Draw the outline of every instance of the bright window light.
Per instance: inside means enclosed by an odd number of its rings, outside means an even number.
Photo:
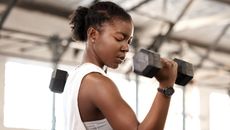
[[[186,112],[185,110],[186,116],[186,130],[199,130],[201,129],[200,124],[200,92],[198,88],[199,87],[192,87],[189,92],[187,96],[185,104],[186,104]]]
[[[24,64],[15,62],[7,62],[5,66],[5,82],[4,105],[4,124],[6,127],[15,128],[39,129],[50,129],[52,122],[52,94],[50,90],[49,91],[49,86],[52,70],[51,68],[28,64]]]
[[[182,130],[183,128],[183,91],[180,87],[176,87],[175,85],[174,90],[175,88],[175,92],[171,98],[171,101],[169,110],[168,115],[165,126],[165,130]]]
[[[230,98],[227,94],[223,93],[212,92],[210,96],[210,124],[210,130],[228,130],[230,129],[229,125],[230,115]]]

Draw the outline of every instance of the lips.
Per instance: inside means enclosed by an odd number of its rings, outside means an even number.
[[[117,57],[123,61],[125,58],[126,57]]]
[[[121,56],[123,57],[117,57],[117,58],[119,62],[120,63],[124,62],[125,58],[126,57]]]

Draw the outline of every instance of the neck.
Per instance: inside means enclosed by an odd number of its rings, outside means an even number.
[[[102,62],[101,63],[99,58],[93,49],[91,48],[93,47],[90,47],[86,46],[83,56],[83,59],[82,63],[92,63],[100,67],[101,68],[105,67],[104,66],[104,64]]]

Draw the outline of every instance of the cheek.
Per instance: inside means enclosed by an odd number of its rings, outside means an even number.
[[[106,38],[108,39],[104,39],[100,41],[100,44],[98,50],[99,48],[100,54],[103,58],[104,60],[109,61],[113,59],[115,57],[119,47],[118,46],[119,43],[118,43],[114,40],[110,38]]]
[[[114,51],[114,46],[111,44],[109,43],[112,43],[108,41],[103,44],[101,44],[101,48],[102,52],[105,57],[111,57],[113,55]]]
[[[105,36],[104,38],[103,36],[100,42],[101,44],[100,45],[103,50],[104,48],[104,52],[113,52],[117,50],[119,43],[118,44],[114,38],[109,36]]]

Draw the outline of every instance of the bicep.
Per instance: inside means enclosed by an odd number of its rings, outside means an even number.
[[[100,81],[102,82],[97,83],[97,86],[95,92],[94,98],[92,98],[93,101],[96,106],[103,114],[109,122],[113,128],[115,130],[133,130],[137,128],[138,124],[139,124],[135,115],[135,114],[131,108],[122,98],[116,86],[111,80],[107,79],[104,79]]]

